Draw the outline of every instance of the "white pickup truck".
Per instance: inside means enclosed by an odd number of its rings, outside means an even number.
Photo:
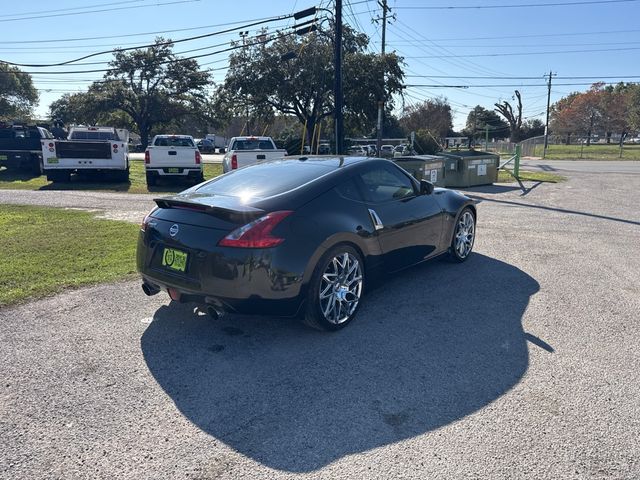
[[[278,159],[287,155],[287,151],[282,149],[277,149],[271,137],[264,137],[245,136],[241,137],[232,137],[229,142],[229,147],[223,159],[223,172],[227,172],[259,162]]]
[[[127,130],[110,127],[87,126],[71,127],[67,140],[60,140],[50,139],[42,141],[43,170],[49,181],[58,182],[68,182],[72,173],[88,172],[95,173],[111,173],[115,175],[117,181],[127,182],[129,175],[128,136]]]
[[[200,184],[204,179],[203,172],[202,157],[192,137],[187,135],[156,135],[145,151],[145,166],[147,186],[154,186],[158,178],[175,179],[188,179]]]

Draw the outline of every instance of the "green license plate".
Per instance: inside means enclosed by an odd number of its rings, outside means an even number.
[[[0,160],[6,160],[8,159],[7,155],[0,155]]]
[[[162,266],[166,267],[170,269],[182,272],[185,272],[186,268],[188,254],[179,250],[174,249],[170,248],[165,248],[163,252],[162,259]]]
[[[168,168],[167,171],[167,173],[180,173],[180,169],[178,168]]]
[[[47,163],[50,164],[57,164],[59,163],[59,159],[56,157],[51,157],[47,159]]]

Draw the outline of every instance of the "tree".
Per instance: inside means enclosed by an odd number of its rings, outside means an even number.
[[[117,112],[103,108],[97,100],[93,96],[85,92],[84,93],[64,94],[58,99],[51,103],[49,107],[49,116],[52,121],[60,121],[67,125],[73,124],[96,125],[111,125],[122,128],[129,128],[131,121],[130,117],[126,122],[118,121],[122,119],[122,112]],[[120,113],[120,118],[116,115]]]
[[[318,125],[333,114],[334,108],[333,90],[334,68],[332,38],[323,32],[313,32],[301,38],[282,33],[270,34],[264,32],[263,39],[273,41],[248,44],[231,55],[222,95],[226,100],[226,108],[232,110],[237,115],[244,115],[248,106],[252,116],[256,113],[265,114],[265,109],[296,117],[301,125],[306,125],[307,143]],[[367,53],[368,37],[345,26],[343,44],[343,80],[345,124],[361,124],[363,131],[368,131],[367,125],[373,126],[377,117],[377,100],[383,93],[379,80],[386,71],[385,96],[388,100],[386,107],[392,109],[392,95],[402,90],[403,73],[400,67],[401,59],[394,54],[389,54],[382,58],[378,55]]]
[[[510,142],[519,142],[522,137],[522,101],[520,92],[515,89],[515,96],[517,100],[517,110],[514,114],[513,108],[509,102],[505,101],[499,103],[495,103],[496,111],[502,115],[508,122],[510,130]]]
[[[640,84],[629,84],[626,91],[627,107],[627,120],[630,130],[637,132],[640,132]]]
[[[5,120],[11,120],[17,118],[22,118],[31,116],[33,109],[38,103],[39,96],[37,91],[33,84],[31,76],[17,68],[4,63],[0,63],[0,119]]]
[[[438,138],[446,137],[452,129],[453,125],[452,110],[446,98],[442,97],[429,99],[420,104],[410,106],[405,109],[405,113],[400,120],[401,124],[407,132],[422,130],[427,130]]]
[[[129,51],[116,51],[103,80],[92,83],[88,93],[93,96],[97,105],[106,110],[119,110],[129,115],[137,127],[141,138],[142,145],[146,147],[152,129],[157,125],[168,125],[174,120],[198,109],[199,105],[206,102],[205,89],[209,81],[209,73],[200,70],[196,60],[179,58],[172,52],[173,44],[161,38],[157,38],[155,44],[148,48]]]
[[[430,131],[423,129],[419,129],[421,130],[416,131],[415,136],[413,147],[416,153],[420,155],[431,155],[436,153],[441,150],[439,143]]]
[[[596,83],[589,90],[578,95],[573,101],[571,105],[572,110],[575,117],[574,122],[578,132],[586,135],[586,145],[589,146],[591,142],[591,138],[596,128],[600,126],[600,121],[602,116],[602,112],[600,108],[600,93],[601,83]]]
[[[464,131],[465,134],[474,138],[478,137],[483,138],[488,127],[489,138],[505,138],[509,130],[509,126],[494,111],[488,110],[479,105],[470,111],[467,118],[466,127]]]
[[[573,103],[580,94],[579,92],[573,92],[567,96],[562,98],[551,106],[550,117],[550,130],[557,134],[566,135],[566,143],[570,145],[571,135],[579,130],[579,123]]]
[[[521,140],[522,139],[530,138],[534,137],[544,135],[545,125],[542,120],[535,118],[536,119],[527,120],[523,123],[521,132],[522,132]]]
[[[612,133],[620,133],[622,141],[629,128],[628,105],[628,100],[627,87],[623,82],[615,86],[609,85],[599,91],[599,101],[600,121],[607,143],[610,144]]]

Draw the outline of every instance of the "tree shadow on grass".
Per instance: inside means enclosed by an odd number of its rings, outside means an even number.
[[[396,275],[381,288],[369,292],[355,322],[336,334],[311,331],[295,321],[262,317],[230,316],[216,322],[193,312],[193,306],[178,304],[159,308],[140,342],[150,372],[179,409],[197,427],[250,458],[272,468],[293,472],[311,472],[343,457],[418,436],[461,419],[493,402],[520,381],[528,366],[527,338],[520,323],[531,296],[539,290],[539,283],[518,268],[479,254],[473,254],[465,264],[454,265],[434,261]]]

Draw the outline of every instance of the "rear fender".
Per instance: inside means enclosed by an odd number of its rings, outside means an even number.
[[[376,272],[380,270],[382,257],[379,250],[371,253],[371,248],[367,246],[361,237],[355,234],[340,232],[328,238],[315,250],[310,259],[305,270],[303,277],[302,293],[306,294],[309,283],[320,260],[325,253],[337,245],[348,245],[356,249],[364,260],[365,276],[376,276]]]

